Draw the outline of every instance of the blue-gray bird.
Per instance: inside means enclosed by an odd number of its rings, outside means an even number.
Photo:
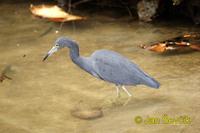
[[[146,73],[142,70],[135,64],[123,56],[115,52],[108,50],[103,50],[105,49],[95,51],[90,57],[81,57],[79,54],[79,48],[76,42],[71,39],[67,37],[59,37],[54,44],[53,48],[51,49],[43,60],[43,61],[47,59],[51,54],[60,49],[64,47],[69,47],[70,51],[69,55],[72,61],[78,66],[87,72],[95,77],[105,81],[116,84],[117,94],[120,98],[120,94],[118,86],[121,86],[124,90],[129,96],[131,98],[133,97],[132,96],[127,90],[124,86],[125,85],[133,85],[131,86],[140,85],[146,85],[155,89],[159,88],[160,84],[160,83]]]

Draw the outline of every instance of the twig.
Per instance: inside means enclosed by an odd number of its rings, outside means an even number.
[[[71,0],[69,0],[69,5],[68,3],[69,8],[68,9],[68,13],[72,12],[71,11]],[[65,20],[64,22],[64,19],[59,28],[59,33],[61,33],[61,29],[64,24]]]
[[[39,36],[39,38],[43,37],[44,36],[53,30],[53,27],[50,27],[49,29]]]
[[[59,29],[59,33],[61,33],[61,30],[63,25],[65,21],[63,19],[63,21],[60,25]]]
[[[0,76],[0,82],[4,82],[2,81],[6,78],[10,80],[12,79],[8,77],[7,78],[6,73],[10,67],[11,66],[6,66],[3,70]]]
[[[125,7],[128,12],[130,17],[132,17],[133,16],[128,6],[127,7],[127,3],[123,2],[125,1],[119,0]]]
[[[132,17],[133,16],[128,6],[126,4],[125,7],[126,8],[128,12],[130,17]]]
[[[77,6],[77,5],[91,1],[92,0],[82,0],[80,1],[75,3],[70,6],[74,7]]]
[[[68,9],[68,13],[72,12],[71,11],[71,0],[69,0],[68,8],[69,7]]]
[[[110,5],[112,4],[97,3],[91,2],[91,4],[97,5],[99,6],[103,6],[114,7],[118,7],[123,8],[125,7],[115,4]]]

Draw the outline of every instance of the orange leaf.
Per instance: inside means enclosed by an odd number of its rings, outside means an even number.
[[[180,45],[185,46],[192,45],[190,43],[186,42],[175,42],[176,45]]]
[[[145,45],[147,46],[143,46],[141,47],[150,51],[159,52],[163,52],[165,50],[166,46],[166,44],[164,43],[159,43],[156,45],[149,46]]]
[[[57,21],[61,22],[76,20],[85,19],[87,18],[73,15],[67,13],[63,10],[57,6],[55,5],[39,5],[35,6],[31,4],[30,7],[31,12],[35,15],[41,17],[49,18],[55,21]]]
[[[192,49],[200,51],[200,45],[197,45],[194,44],[190,45],[190,49],[191,47]]]
[[[184,38],[191,37],[191,35],[183,35]]]

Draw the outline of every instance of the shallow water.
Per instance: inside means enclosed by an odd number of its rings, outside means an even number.
[[[128,22],[122,21],[101,20],[91,19],[84,21],[76,21],[74,25],[70,22],[63,25],[61,33],[54,33],[59,30],[60,23],[53,22],[48,20],[35,18],[29,11],[29,3],[17,3],[13,4],[5,3],[1,3],[0,8],[1,15],[0,18],[0,36],[0,69],[9,64],[11,67],[7,74],[12,80],[5,79],[0,85],[0,132],[5,133],[26,133],[30,132],[37,133],[64,133],[68,132],[85,133],[121,133],[144,132],[200,132],[199,112],[200,108],[199,96],[200,84],[200,67],[199,52],[192,51],[182,52],[173,52],[155,53],[141,49],[140,45],[145,44],[151,44],[184,34],[198,31],[197,27],[192,26],[179,20],[172,22],[158,21],[151,24],[145,24],[135,21]],[[127,101],[128,95],[120,88],[122,99],[115,106],[111,103],[116,99],[117,93],[114,85],[100,80],[93,77],[72,63],[68,55],[70,50],[65,48],[53,54],[44,62],[41,62],[53,45],[54,41],[60,36],[67,36],[77,41],[79,45],[81,56],[89,56],[95,51],[101,49],[108,49],[117,52],[131,60],[147,73],[159,81],[163,85],[158,89],[154,89],[143,85],[126,87],[133,96],[133,98],[124,108],[123,104]],[[103,116],[99,118],[90,120],[82,120],[71,116],[70,109],[81,105],[86,105],[84,106],[99,107],[103,108]],[[180,116],[189,116],[191,124],[162,124],[162,120],[159,124],[145,124],[144,121],[140,124],[136,124],[135,117],[140,116],[145,120],[147,116],[162,119],[165,114],[172,118],[176,118]],[[52,31],[41,37],[39,36],[52,27]]]

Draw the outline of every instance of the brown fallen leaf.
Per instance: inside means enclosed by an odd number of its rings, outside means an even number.
[[[76,16],[76,18],[70,17],[72,18],[50,18],[51,20],[59,22],[65,22],[75,20],[85,19],[83,18],[78,19]]]
[[[182,36],[185,38],[191,37],[192,36],[187,34]]]
[[[87,18],[73,15],[67,13],[63,10],[57,6],[55,5],[40,5],[34,6],[32,3],[30,6],[30,10],[32,13],[33,14],[40,17],[49,18],[55,21],[63,22],[64,20],[64,22],[68,21],[77,20],[85,19]]]
[[[186,42],[175,42],[176,45],[187,46],[192,45],[190,43]]]
[[[141,47],[144,49],[146,49],[150,51],[157,52],[163,52],[164,51],[166,47],[166,43],[159,43],[155,45],[146,45]]]
[[[193,40],[194,43],[194,40],[198,40],[200,39],[200,35],[198,34],[192,34],[190,35],[184,35],[169,39],[162,42],[157,43],[157,44],[142,46],[143,49],[146,49],[150,51],[158,52],[162,52],[166,50],[182,50],[180,51],[189,50],[195,50],[200,51],[200,45],[192,44],[191,40]]]
[[[165,50],[170,50],[171,51],[175,50],[182,51],[191,50],[191,48],[187,46],[183,45],[170,45],[168,46],[167,46]]]
[[[195,50],[200,51],[200,45],[193,44],[189,46],[191,48]]]

